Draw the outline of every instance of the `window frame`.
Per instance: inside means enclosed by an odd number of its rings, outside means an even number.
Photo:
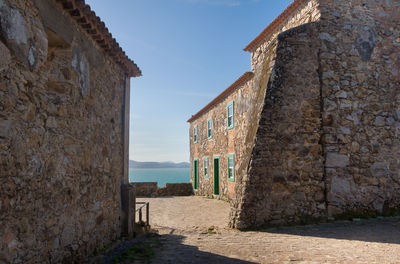
[[[194,125],[193,130],[193,141],[195,144],[198,143],[198,125]]]
[[[203,160],[203,172],[204,178],[209,178],[209,161],[208,157],[204,157]],[[207,172],[206,170],[207,168]]]
[[[235,182],[235,154],[232,153],[227,155],[227,177],[228,181]],[[232,177],[230,177],[229,172],[230,166],[229,168],[230,163],[229,165],[229,159],[232,158]]]
[[[233,129],[234,127],[234,101],[230,101],[227,105],[227,127],[228,131],[229,129]],[[230,125],[229,123],[229,108],[232,107],[232,121]]]
[[[213,131],[212,133],[213,126],[212,117],[211,117],[207,119],[207,133],[208,139],[212,139],[212,137]],[[211,126],[208,125],[212,124],[211,125]]]

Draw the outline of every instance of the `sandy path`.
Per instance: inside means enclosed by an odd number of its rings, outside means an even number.
[[[137,198],[137,201],[146,201],[150,202],[150,223],[152,226],[167,227],[175,229],[206,229],[212,226],[219,228],[223,228],[227,226],[230,209],[229,203],[220,200],[210,199],[204,197],[194,196],[189,197],[173,197],[151,198]]]
[[[361,263],[400,263],[400,217],[329,223],[316,225],[272,228],[264,230],[243,232],[226,228],[229,212],[229,204],[221,201],[192,196],[186,197],[137,199],[140,201],[150,201],[150,216],[152,227],[158,230],[163,247],[157,251],[152,263],[217,263],[221,264],[266,263]],[[217,233],[204,232],[211,226],[215,226]]]

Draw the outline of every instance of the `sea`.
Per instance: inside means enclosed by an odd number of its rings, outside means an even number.
[[[147,169],[139,168],[141,169],[135,168],[129,168],[129,178],[130,182],[157,182],[159,188],[164,187],[166,183],[186,183],[190,182],[190,168],[155,168],[157,169],[151,168],[145,168]]]

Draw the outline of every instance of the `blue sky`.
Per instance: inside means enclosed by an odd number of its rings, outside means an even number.
[[[85,0],[104,22],[129,57],[135,61],[144,73],[142,77],[132,79],[131,86],[130,159],[141,161],[189,161],[189,126],[186,121],[231,84],[245,72],[251,70],[249,53],[243,51],[244,47],[254,39],[264,28],[293,1],[290,0],[121,0]]]

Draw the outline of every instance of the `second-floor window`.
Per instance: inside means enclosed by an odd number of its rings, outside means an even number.
[[[198,126],[196,126],[198,125],[194,126],[193,135],[193,139],[194,143],[197,143],[198,139]]]
[[[207,131],[208,139],[211,139],[212,137],[212,118],[209,118],[207,122]]]
[[[229,104],[228,102],[227,109],[227,123],[228,129],[232,129],[234,126],[234,104],[232,100]]]

